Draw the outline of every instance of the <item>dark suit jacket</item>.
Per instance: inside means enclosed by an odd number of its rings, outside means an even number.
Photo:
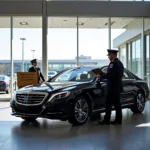
[[[37,67],[36,69],[32,66],[33,67],[29,68],[28,72],[37,72],[38,74],[38,83],[40,83],[41,78],[44,82],[45,81],[44,77],[40,70],[41,69]]]
[[[109,66],[108,67],[107,74],[103,74],[102,78],[106,78],[107,79],[107,83],[106,86],[107,90],[116,91],[121,92],[123,89],[122,80],[124,69],[124,67],[120,60],[117,58],[115,59],[113,60],[115,61],[110,62]]]

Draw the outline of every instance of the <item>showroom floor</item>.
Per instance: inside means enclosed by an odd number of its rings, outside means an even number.
[[[25,122],[19,118],[14,117],[10,115],[11,111],[9,107],[9,103],[1,102],[0,105],[0,150],[150,150],[150,102],[147,102],[145,110],[143,114],[134,115],[129,109],[123,110],[123,125],[119,125],[115,126],[111,125],[101,126],[97,124],[97,121],[89,121],[86,125],[74,127],[67,122],[56,121],[56,120],[39,119],[35,122],[29,123]],[[114,117],[114,112],[112,117]]]

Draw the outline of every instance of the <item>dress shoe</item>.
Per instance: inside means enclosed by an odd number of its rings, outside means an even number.
[[[119,121],[116,120],[109,122],[114,125],[121,125],[122,123],[122,121]]]
[[[98,124],[103,125],[109,125],[111,123],[108,121],[102,120],[104,121],[99,121]]]

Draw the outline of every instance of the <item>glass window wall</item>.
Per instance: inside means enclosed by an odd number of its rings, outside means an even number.
[[[67,17],[63,16],[65,17],[48,17],[48,57],[49,63],[48,72],[54,71],[59,72],[67,68],[69,68],[73,65],[76,65],[77,47],[77,18],[75,17]]]
[[[127,52],[128,50],[127,55],[128,53],[127,58],[127,68],[131,71],[132,62],[131,59],[131,43],[128,43],[127,46]]]
[[[79,20],[78,24],[79,26],[79,65],[82,66],[97,66],[108,65],[109,62],[107,57],[108,39],[108,25],[109,24],[105,25],[108,21],[108,18],[98,18],[90,17],[86,18],[80,17]]]
[[[150,86],[150,68],[149,70],[150,66],[150,49],[149,45],[150,43],[149,42],[150,38],[149,40],[149,35],[146,35],[146,41],[145,39],[146,43],[146,79],[149,86]]]
[[[142,77],[142,59],[141,55],[142,57],[141,52],[141,40],[139,39],[133,42],[132,43],[132,72],[139,77]]]
[[[120,59],[122,62],[125,68],[126,66],[127,68],[126,63],[127,65],[126,58],[127,57],[126,50],[126,45],[122,45],[124,46],[121,46],[119,50],[120,52]]]
[[[39,67],[41,67],[42,49],[42,17],[24,17],[26,16],[19,17],[15,16],[17,17],[13,17],[13,43],[14,59],[14,63],[16,63],[16,61],[21,62],[16,66],[14,67],[14,71],[16,72],[20,71],[21,72],[27,72],[29,68],[31,65],[30,61],[33,59],[38,59],[38,63]]]
[[[5,98],[10,98],[10,87],[11,73],[10,56],[10,17],[0,17],[0,74],[1,78],[3,75],[4,78],[2,78],[1,79],[0,82],[4,81],[3,83],[7,85],[6,87],[1,85],[0,94],[0,99],[4,100],[4,94],[6,94]],[[8,75],[9,80],[5,80],[5,78],[7,78]]]

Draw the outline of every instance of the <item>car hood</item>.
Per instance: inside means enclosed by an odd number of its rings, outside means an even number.
[[[67,88],[79,85],[80,84],[86,84],[82,82],[83,83],[79,82],[49,82],[51,83],[47,82],[44,82],[44,83],[36,85],[27,86],[18,90],[18,92],[29,91],[53,91],[55,90]]]

